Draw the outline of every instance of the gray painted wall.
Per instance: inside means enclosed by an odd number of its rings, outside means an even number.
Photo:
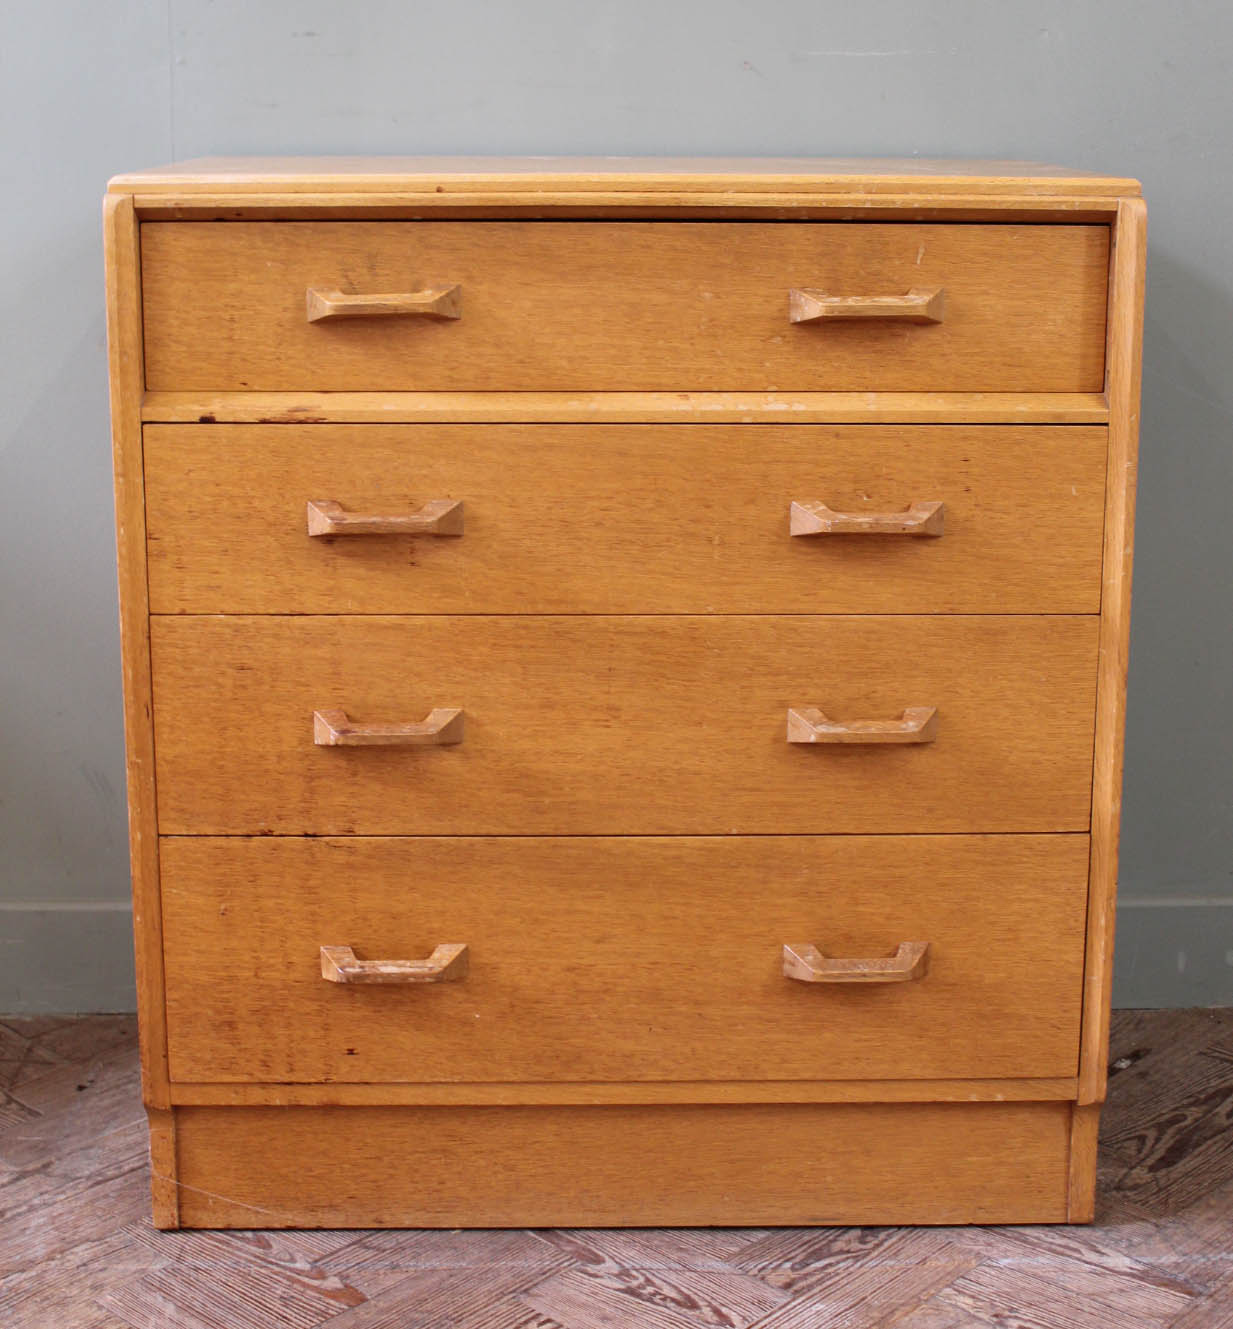
[[[130,1009],[132,1000],[99,215],[100,193],[109,174],[177,158],[217,153],[853,154],[1024,157],[1137,176],[1144,180],[1151,220],[1144,413],[1116,993],[1119,1005],[1233,1003],[1233,744],[1230,733],[1233,632],[1233,261],[1228,218],[1233,215],[1233,8],[1194,0],[1039,0],[1031,5],[968,0],[813,0],[429,1],[13,0],[0,10],[0,158],[7,195],[0,224],[6,312],[0,323],[4,520],[0,522],[0,698],[0,1010]]]

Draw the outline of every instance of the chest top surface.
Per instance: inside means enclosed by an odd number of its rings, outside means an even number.
[[[1086,198],[1139,195],[1139,181],[1047,164],[1006,160],[770,157],[337,156],[331,157],[214,157],[194,159],[115,176],[108,192],[138,195],[286,192],[293,193],[338,192],[380,194],[462,189],[470,192],[555,190],[604,193],[622,192],[765,193],[936,195],[1051,196]]]

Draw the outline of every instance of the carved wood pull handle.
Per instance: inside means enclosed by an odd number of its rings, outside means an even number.
[[[331,982],[349,984],[410,984],[452,981],[466,977],[469,965],[468,948],[466,944],[451,943],[438,945],[426,960],[359,960],[351,946],[322,946],[320,950],[321,972],[324,979]]]
[[[463,534],[463,502],[459,500],[438,499],[427,502],[416,512],[403,515],[383,515],[348,512],[335,500],[312,500],[307,502],[307,531],[310,536],[369,535],[405,535],[457,536]]]
[[[434,708],[422,723],[359,724],[351,721],[342,709],[315,710],[313,717],[314,743],[319,746],[367,747],[437,746],[456,745],[463,741],[464,711],[453,708]]]
[[[903,295],[872,296],[834,296],[815,288],[800,288],[789,291],[789,322],[804,323],[834,319],[896,321],[924,324],[943,322],[944,304],[944,290],[913,288]]]
[[[839,959],[824,956],[816,946],[806,943],[785,944],[783,948],[783,972],[785,977],[808,983],[893,983],[913,981],[922,978],[928,970],[929,942],[902,942],[891,957]]]
[[[349,294],[337,289],[308,288],[306,295],[307,321],[311,323],[345,318],[418,316],[450,320],[461,319],[461,285],[449,284],[406,293]]]
[[[945,507],[942,501],[915,501],[902,513],[847,513],[834,511],[823,502],[803,502],[793,501],[790,506],[790,536],[803,537],[839,534],[864,534],[939,537],[943,534]]]
[[[920,744],[932,742],[936,738],[937,713],[934,707],[907,707],[899,720],[860,720],[845,722],[831,721],[817,708],[789,708],[787,715],[787,742],[799,744]]]

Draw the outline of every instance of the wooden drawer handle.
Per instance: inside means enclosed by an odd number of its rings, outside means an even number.
[[[427,502],[416,512],[403,515],[383,515],[348,512],[335,500],[312,500],[307,502],[307,531],[310,536],[403,535],[457,536],[463,534],[463,502],[459,500],[438,499]]]
[[[321,746],[366,747],[440,746],[460,744],[463,740],[464,711],[453,708],[434,708],[422,723],[360,724],[350,721],[342,709],[315,710],[313,717],[314,743]]]
[[[823,502],[803,502],[793,501],[790,506],[790,536],[795,537],[858,534],[940,537],[943,533],[945,509],[942,501],[915,501],[902,513],[847,513],[834,511]]]
[[[783,948],[783,972],[785,977],[808,983],[894,983],[918,980],[926,974],[928,968],[929,942],[902,942],[890,957],[840,959],[827,957],[813,944],[785,944]]]
[[[815,288],[802,288],[789,291],[789,322],[804,323],[835,319],[897,321],[923,324],[943,322],[944,290],[913,288],[903,295],[874,296],[834,296]]]
[[[361,317],[392,317],[415,316],[452,320],[461,318],[462,287],[456,283],[407,293],[348,294],[336,289],[308,288],[307,293],[307,319],[310,323],[337,319]]]
[[[352,984],[408,984],[453,981],[466,977],[469,963],[467,944],[439,944],[426,960],[359,960],[351,946],[321,946],[320,953],[322,977],[329,982]]]
[[[787,742],[799,744],[920,744],[932,742],[936,738],[937,713],[934,707],[907,707],[899,720],[860,720],[845,722],[831,721],[817,708],[789,708],[787,718]]]

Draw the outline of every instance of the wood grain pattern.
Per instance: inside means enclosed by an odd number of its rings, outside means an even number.
[[[426,960],[394,960],[358,959],[352,946],[320,946],[321,977],[326,981],[345,984],[398,985],[457,981],[466,977],[469,967],[469,949],[464,943],[443,943],[436,945]]]
[[[127,797],[138,1003],[140,1011],[144,1102],[157,1110],[169,1106],[159,885],[158,839],[149,636],[145,502],[140,407],[143,379],[139,229],[130,198],[108,195],[104,205],[103,230],[106,277],[107,334],[118,563],[119,610],[122,656]]]
[[[1109,416],[1104,392],[1082,393],[808,393],[670,392],[542,393],[492,390],[466,393],[363,392],[146,392],[142,406],[143,421],[174,423],[315,423],[481,422],[696,423],[700,421],[758,423],[978,423],[1104,424]]]
[[[1075,1076],[962,1079],[766,1081],[718,1080],[696,1081],[564,1081],[324,1083],[250,1082],[172,1082],[171,1097],[176,1106],[480,1106],[543,1106],[672,1103],[780,1103],[1019,1102],[1074,1101],[1077,1080]]]
[[[180,1227],[178,1173],[176,1145],[175,1112],[170,1109],[147,1108],[149,1135],[149,1148],[152,1220],[156,1228],[164,1230],[174,1229]]]
[[[55,1050],[55,1061],[13,1087],[26,1111],[21,1121],[0,1120],[0,1322],[8,1329],[34,1329],[74,1323],[69,1314],[57,1313],[47,1303],[73,1293],[87,1302],[99,1291],[99,1268],[80,1258],[81,1249],[101,1256],[100,1265],[107,1265],[107,1246],[121,1226],[139,1218],[148,1232],[151,1186],[135,1023],[133,1016],[67,1019],[6,1017],[2,1025],[6,1042],[28,1040],[38,1047]]]
[[[1140,401],[1144,287],[1146,259],[1146,209],[1141,200],[1128,200],[1119,212],[1112,260],[1108,391],[1111,404],[1093,794],[1093,831],[1087,935],[1089,957],[1085,975],[1084,1047],[1081,1059],[1080,1103],[1095,1103],[1103,1099],[1111,996],[1127,682]]]
[[[269,192],[273,186],[284,192],[418,192],[432,196],[446,183],[456,190],[507,192],[513,185],[529,196],[553,188],[607,193],[622,185],[637,193],[711,190],[721,194],[755,188],[762,192],[864,192],[900,194],[914,188],[930,195],[945,192],[1019,195],[1029,193],[1107,196],[1139,193],[1138,181],[1056,165],[1008,160],[858,157],[416,156],[205,157],[118,175],[109,181],[108,191],[133,194]]]
[[[411,722],[391,721],[360,723],[352,721],[343,710],[335,709],[318,710],[313,713],[313,741],[316,746],[361,748],[382,747],[421,747],[457,745],[464,739],[465,714],[460,708],[434,707],[423,721]]]
[[[814,707],[790,707],[787,716],[787,742],[796,744],[895,745],[932,743],[937,735],[937,709],[930,706],[908,706],[898,719],[831,719]]]
[[[882,535],[887,534],[939,538],[943,535],[945,524],[945,503],[939,500],[911,501],[904,509],[894,512],[837,512],[825,502],[793,501],[790,510],[790,534],[794,537],[807,537],[827,535]]]
[[[788,943],[783,947],[783,971],[785,976],[802,982],[831,984],[840,983],[896,983],[918,981],[928,973],[930,942],[901,942],[890,956],[853,958],[827,956],[813,943]]]
[[[637,217],[683,220],[722,217],[863,220],[1061,221],[1108,222],[1122,198],[1140,194],[1138,181],[1024,163],[872,159],[652,158],[400,158],[268,159],[211,159],[117,177],[110,188],[131,193],[140,216],[147,218],[319,218],[528,217],[560,218]]]
[[[156,1223],[318,1222],[729,1221],[742,1208],[759,1222],[1092,1218],[1108,1017],[1142,318],[1143,210],[1134,181],[986,162],[286,160],[190,164],[113,181],[106,216],[135,895]],[[1057,1299],[1059,1323],[1198,1326],[1233,1281],[1204,1267],[1226,1167],[1228,1046],[1214,1038],[1179,1087],[1150,1047],[1120,1058],[1105,1186],[1139,1229],[1149,1204],[1195,1211],[1173,1265],[1143,1232],[1088,1246],[1011,1232],[998,1247],[950,1238],[889,1279],[858,1266],[871,1237],[767,1235],[731,1246],[700,1280],[621,1263],[628,1236],[540,1243],[550,1256],[477,1283],[461,1268],[338,1280],[285,1243],[262,1246],[260,1276],[110,1272],[111,1230],[89,1275],[86,1318],[64,1318],[60,1259],[92,1160],[119,1157],[107,1137],[55,1165],[48,1217],[29,1222],[47,1093],[39,1040],[0,1095],[0,1188],[11,1201],[5,1262],[35,1260],[15,1291],[0,1287],[0,1320],[135,1329],[178,1318],[245,1329],[248,1319],[436,1321],[557,1329],[641,1320],[675,1329],[889,1322],[956,1329]],[[914,707],[928,707],[923,744],[796,746],[783,731],[900,738]],[[432,707],[467,721],[466,744],[384,751],[373,742],[423,736]],[[122,1205],[144,1175],[127,1158],[96,1193]],[[1061,1261],[1053,1278],[1005,1259],[1017,1246]],[[164,982],[171,991],[177,1080],[169,1082]],[[1139,1057],[1150,1067],[1132,1104],[1120,1088]],[[466,961],[463,983],[363,982],[439,977]]]
[[[1103,1182],[1134,1214],[1156,1219],[1188,1211],[1208,1197],[1211,1201],[1185,1254],[1187,1273],[1200,1275],[1204,1254],[1229,1233],[1227,1205],[1233,1204],[1233,1015],[1229,1010],[1118,1013],[1108,1069],[1108,1119],[1102,1131],[1105,1159]]]
[[[171,1071],[176,1081],[366,1082],[932,1079],[1072,1075],[1076,1061],[1087,837],[1049,834],[1040,837],[616,838],[309,839],[184,837],[163,842]],[[907,936],[930,939],[929,974],[882,990],[820,990],[784,977],[783,945],[813,934],[840,955],[882,955]],[[394,988],[344,991],[320,981],[319,947],[346,944],[368,957],[425,955],[443,938],[465,938],[470,964],[465,981],[406,993]],[[297,882],[294,914],[288,916],[286,884]]]
[[[345,293],[337,289],[308,288],[306,295],[306,316],[309,323],[351,318],[418,317],[457,319],[461,317],[461,288],[456,285],[446,285],[413,292],[379,294],[367,293]]]
[[[147,223],[141,227],[147,385],[152,389],[311,390],[636,389],[1096,391],[1103,385],[1109,228],[1100,226],[813,225],[734,223],[367,222]],[[783,313],[788,291],[811,273],[824,273],[835,295],[929,283],[948,290],[946,322],[926,327],[855,322],[845,326],[789,325]],[[417,281],[449,281],[467,289],[467,315],[462,320],[347,320],[345,326],[307,324],[302,309],[306,287],[338,285],[352,271],[364,272],[364,284],[395,291]]]
[[[152,622],[160,823],[163,834],[443,834],[870,833],[1088,830],[1098,620],[1090,617],[473,617],[157,617]],[[894,715],[924,696],[939,709],[938,738],[923,745],[815,749],[784,742],[786,708],[805,697],[837,716]],[[419,714],[445,699],[466,710],[466,742],[448,749],[347,751],[313,745],[312,711],[334,704],[359,722]]]
[[[551,1226],[565,1220],[593,1226],[688,1225],[722,1212],[734,1224],[918,1222],[951,1223],[1064,1220],[1069,1109],[1065,1104],[928,1104],[725,1107],[390,1109],[181,1109],[178,1113],[182,1175],[181,1217],[188,1226],[484,1226]],[[577,1177],[586,1173],[586,1193],[578,1194]]]
[[[130,195],[143,218],[336,218],[511,217],[577,218],[630,217],[681,219],[736,218],[819,218],[845,220],[1059,221],[1108,222],[1123,197],[1139,194],[1138,181],[1023,163],[871,159],[471,158],[261,159],[211,159],[117,177],[109,188]]]
[[[789,322],[803,323],[827,320],[886,320],[923,324],[943,322],[946,295],[942,289],[923,289],[914,287],[902,295],[857,295],[839,296],[814,288],[793,289],[789,294]]]
[[[650,425],[146,426],[150,599],[159,613],[624,612],[909,612],[1096,613],[1099,609],[1106,442],[1104,429],[1083,427]],[[305,538],[305,502],[325,496],[369,512],[413,511],[428,499],[465,501],[467,534],[460,539],[367,538],[334,542]],[[905,506],[921,496],[946,501],[946,533],[941,539],[791,538],[792,502],[821,499],[856,516]]]
[[[1077,1104],[1072,1111],[1070,1135],[1070,1156],[1067,1207],[1068,1221],[1072,1223],[1090,1223],[1095,1217],[1097,1168],[1097,1146],[1100,1112],[1098,1106]]]
[[[1009,1307],[1029,1323],[1102,1329],[1117,1323],[1152,1329],[1225,1329],[1233,1303],[1233,1139],[1214,1091],[1233,1091],[1233,1011],[1115,1012],[1109,1097],[1100,1147],[1102,1184],[1099,1221],[1086,1228],[1026,1227],[909,1230],[892,1228],[693,1228],[490,1230],[153,1232],[149,1224],[135,1029],[131,1017],[34,1018],[0,1021],[0,1084],[24,1096],[29,1116],[0,1131],[0,1318],[8,1329],[160,1329],[181,1324],[208,1329],[269,1329],[275,1324],[403,1325],[436,1320],[469,1329],[590,1329],[603,1324],[667,1324],[677,1328],[812,1329],[823,1323],[1004,1327]],[[820,1130],[802,1154],[813,1159],[827,1134]],[[1184,1147],[1175,1149],[1178,1122],[1186,1123]]]
[[[307,500],[306,509],[306,531],[312,537],[395,535],[458,536],[464,532],[464,508],[461,500],[428,500],[415,512],[390,514],[360,513],[349,511],[335,500]]]
[[[428,194],[387,192],[378,197],[362,193],[217,193],[213,194],[147,193],[132,196],[141,221],[255,221],[354,220],[359,213],[369,220],[581,220],[696,221],[733,220],[766,221],[893,222],[990,224],[1110,224],[1115,218],[1121,195],[934,193],[871,194],[856,187],[847,193],[728,193],[682,191],[673,195],[621,189],[603,193],[550,189],[532,196],[518,191],[478,193],[464,189]]]

